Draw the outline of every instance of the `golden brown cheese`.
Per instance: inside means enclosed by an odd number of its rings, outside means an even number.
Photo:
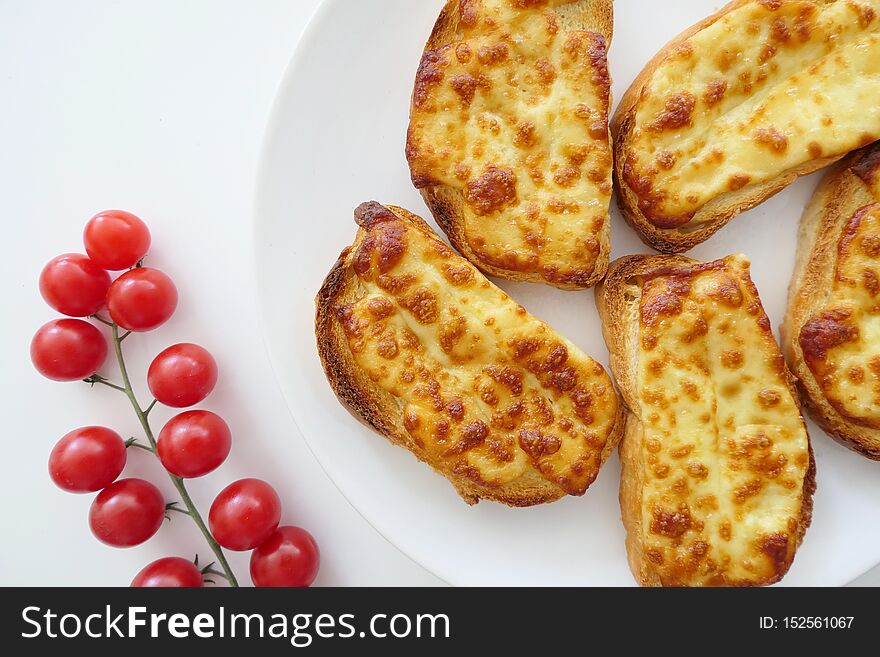
[[[433,462],[482,486],[497,487],[516,480],[531,471],[567,494],[581,495],[595,478],[603,458],[607,457],[618,409],[617,395],[602,366],[526,311],[440,240],[404,221],[377,203],[359,207],[356,219],[366,233],[356,246],[351,263],[358,281],[357,300],[337,305],[334,309],[342,323],[354,359],[375,385],[394,396],[402,407],[404,426],[413,444],[430,454]]]
[[[640,457],[643,480],[641,492],[642,542],[645,555],[664,585],[754,585],[776,582],[787,570],[797,545],[805,478],[810,461],[808,439],[797,404],[790,391],[783,359],[749,274],[749,262],[742,256],[732,256],[715,262],[657,272],[643,281],[639,308],[638,419],[643,429]]]
[[[652,224],[665,229],[687,225],[700,208],[721,194],[770,180],[783,172],[816,159],[839,156],[880,138],[880,0],[761,0],[747,3],[725,14],[674,48],[651,75],[639,98],[628,158],[624,165],[623,178],[638,197],[640,210]]]
[[[464,233],[467,244],[480,261],[497,269],[535,274],[550,283],[579,286],[591,280],[602,248],[607,250],[612,158],[608,129],[610,88],[604,36],[593,32],[565,29],[564,11],[573,0],[461,0],[458,41],[425,52],[416,79],[407,148],[413,183],[420,188],[442,185],[460,191],[464,200]]]
[[[875,200],[880,201],[880,142],[878,142],[861,154],[858,162],[852,166],[850,170],[856,177],[860,179],[869,195]]]
[[[880,203],[861,208],[844,227],[838,245],[837,265],[831,290],[825,306],[809,319],[800,330],[799,339],[806,363],[829,403],[843,416],[855,423],[869,428],[880,428]]]

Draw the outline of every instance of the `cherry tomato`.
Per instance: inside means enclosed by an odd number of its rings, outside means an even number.
[[[200,477],[216,469],[228,456],[231,446],[231,432],[223,419],[214,413],[203,410],[194,410],[181,413],[172,418],[165,424],[158,437],[158,455],[164,467],[171,473],[183,478]]]
[[[281,502],[275,490],[268,484],[261,480],[249,478],[234,482],[221,491],[213,502],[209,512],[209,524],[211,532],[219,544],[231,550],[242,551],[253,549],[263,543],[277,528],[281,514]]]
[[[161,492],[153,484],[141,479],[129,478],[119,480],[104,488],[94,499],[89,512],[89,521],[92,532],[103,543],[116,547],[131,547],[142,543],[154,535],[161,526],[165,512],[165,503]]]
[[[250,572],[253,583],[258,587],[308,587],[314,580],[319,570],[320,556],[318,546],[310,533],[300,527],[287,526],[279,528],[263,543],[255,549],[250,558]]]
[[[150,233],[145,223],[135,215],[121,210],[107,210],[96,215],[90,219],[85,228],[83,237],[86,250],[93,261],[103,268],[112,271],[126,269],[135,265],[148,251],[151,241]]]
[[[95,492],[111,484],[121,474],[126,462],[126,448],[123,440],[118,433],[108,428],[99,426],[88,426],[71,431],[61,438],[52,451],[49,458],[49,473],[55,484],[65,491],[76,493]]]
[[[178,557],[165,557],[152,562],[145,567],[136,575],[131,584],[132,587],[161,587],[165,588],[180,587],[202,587],[204,583],[202,574],[197,566],[191,561]]]
[[[148,385],[154,397],[160,402],[171,407],[180,408],[194,405],[205,399],[213,389],[217,381],[218,372],[216,362],[208,351],[198,345],[186,343],[170,346],[155,357],[148,370]]]
[[[112,283],[107,294],[107,306],[111,317],[115,323],[125,329],[135,331],[146,331],[153,330],[167,321],[176,309],[178,298],[176,287],[168,276],[156,269],[141,267],[126,272]]]
[[[58,381],[71,381],[84,379],[93,374],[103,365],[107,354],[107,342],[104,336],[94,325],[79,319],[60,319],[48,322],[37,331],[30,345],[30,353],[33,364],[39,372],[48,378]]]
[[[60,313],[74,317],[84,317],[94,314],[103,307],[111,280],[109,274],[86,256],[81,254],[63,254],[53,259],[43,268],[39,280],[39,289],[46,303]]]

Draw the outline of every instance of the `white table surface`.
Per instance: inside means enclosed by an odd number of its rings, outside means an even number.
[[[0,542],[0,585],[125,585],[145,563],[165,555],[211,557],[191,522],[181,515],[146,544],[124,551],[103,546],[91,536],[86,520],[91,497],[65,494],[51,484],[44,464],[58,437],[83,424],[106,424],[126,435],[138,435],[138,425],[125,399],[113,390],[76,383],[58,384],[41,378],[29,364],[28,345],[34,330],[56,315],[40,299],[36,279],[43,264],[59,252],[82,251],[81,230],[88,217],[102,209],[120,206],[146,219],[154,235],[149,263],[172,275],[180,292],[180,307],[170,322],[157,331],[126,340],[129,367],[145,398],[143,382],[148,361],[165,346],[182,341],[198,342],[213,352],[222,370],[217,389],[202,406],[223,414],[234,432],[233,454],[219,470],[189,486],[204,513],[218,490],[238,477],[255,476],[271,481],[284,500],[283,523],[304,525],[316,536],[322,551],[322,567],[316,585],[438,585],[442,582],[400,553],[365,522],[336,489],[299,436],[274,379],[258,320],[251,243],[253,186],[264,128],[281,77],[303,28],[320,0],[77,0],[0,0],[0,199],[4,232],[0,294],[5,309],[0,324],[0,398],[2,405],[3,538]],[[131,454],[125,475],[149,477],[173,500],[173,491],[150,454]],[[248,582],[246,555],[232,554],[233,569]],[[856,582],[880,586],[880,567]],[[155,410],[156,425],[172,415],[167,409]]]

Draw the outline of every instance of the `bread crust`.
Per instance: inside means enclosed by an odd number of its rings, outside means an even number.
[[[398,399],[372,382],[361,367],[355,361],[342,325],[333,309],[337,305],[352,301],[357,287],[357,277],[352,267],[352,258],[367,231],[360,229],[353,245],[344,249],[324,281],[316,297],[315,330],[318,352],[327,379],[336,395],[353,416],[394,444],[406,448],[450,481],[467,504],[474,504],[483,499],[495,501],[514,507],[524,507],[556,501],[567,493],[531,470],[512,482],[501,486],[481,486],[469,478],[453,472],[429,452],[413,441],[404,425],[403,406]],[[398,217],[432,238],[437,239],[436,234],[424,220],[402,208],[394,206],[384,206]],[[605,462],[619,442],[623,427],[623,408],[618,404],[614,427],[601,455],[601,462]]]
[[[619,207],[624,217],[647,245],[663,253],[682,253],[707,240],[739,214],[756,206],[781,191],[801,176],[809,174],[833,164],[846,155],[816,159],[785,171],[765,182],[747,185],[740,189],[719,195],[699,209],[688,224],[679,228],[660,228],[647,219],[639,207],[639,200],[634,190],[627,184],[622,172],[627,156],[638,102],[643,89],[659,66],[675,48],[690,37],[714,23],[725,15],[753,1],[751,0],[733,0],[718,11],[680,33],[663,46],[638,75],[623,96],[611,121],[611,128],[615,158],[614,181]]]
[[[595,290],[596,303],[602,324],[603,335],[610,354],[610,366],[626,408],[623,437],[619,449],[622,468],[619,496],[623,523],[626,531],[626,545],[628,561],[634,577],[640,586],[664,586],[660,575],[646,555],[642,540],[642,493],[644,482],[641,454],[644,428],[637,415],[631,409],[638,407],[637,369],[639,345],[639,308],[641,292],[636,279],[656,271],[693,265],[699,262],[683,256],[669,255],[630,255],[618,259],[611,263],[608,274]],[[804,481],[800,515],[794,534],[795,538],[788,561],[772,580],[756,583],[760,585],[776,583],[785,575],[811,521],[816,479],[815,460],[808,436],[809,461]],[[793,376],[786,369],[786,382],[796,403],[798,398]]]
[[[880,430],[859,425],[843,415],[830,404],[805,360],[800,343],[801,330],[806,322],[826,304],[832,289],[838,258],[838,245],[844,228],[858,209],[880,200],[865,182],[871,176],[880,177],[880,141],[850,155],[823,178],[801,218],[795,267],[789,288],[788,308],[781,329],[784,352],[790,367],[797,378],[803,400],[809,414],[823,430],[843,445],[873,460],[880,460]]]
[[[419,191],[438,225],[444,232],[453,246],[476,267],[486,274],[509,280],[548,283],[560,289],[577,290],[595,286],[605,275],[610,259],[610,217],[606,217],[605,225],[600,236],[600,249],[591,276],[572,282],[560,280],[551,283],[538,272],[518,271],[500,268],[486,261],[473,251],[466,237],[464,227],[464,216],[471,211],[467,208],[464,194],[459,190],[441,184],[421,187]],[[566,16],[566,29],[586,29],[597,32],[603,36],[609,46],[613,35],[613,0],[573,0],[577,5],[576,10]],[[424,52],[438,49],[456,41],[458,37],[461,0],[447,0],[433,28],[425,47]]]

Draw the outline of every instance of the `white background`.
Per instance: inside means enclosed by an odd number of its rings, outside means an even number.
[[[75,383],[59,385],[40,378],[29,365],[28,344],[34,331],[54,314],[41,302],[36,283],[40,267],[57,253],[82,250],[81,229],[91,214],[108,207],[123,207],[145,218],[154,234],[149,263],[169,273],[179,286],[180,306],[172,321],[155,332],[126,340],[132,377],[142,385],[147,362],[165,346],[181,341],[198,342],[213,352],[220,365],[222,380],[204,405],[226,417],[235,435],[232,456],[219,470],[189,486],[203,511],[223,485],[244,475],[265,478],[278,489],[284,504],[283,523],[305,525],[316,537],[324,555],[318,585],[433,585],[441,583],[382,539],[344,500],[299,437],[274,379],[259,326],[251,250],[252,194],[262,135],[276,89],[299,36],[318,0],[153,0],[149,3],[117,0],[0,0],[0,197],[4,226],[0,338],[0,397],[2,404],[3,539],[0,543],[0,585],[124,585],[151,559],[172,554],[211,556],[189,520],[179,515],[146,545],[127,550],[107,548],[92,538],[86,522],[90,497],[64,494],[50,483],[44,463],[55,440],[71,429],[87,424],[106,424],[126,435],[138,435],[137,422],[119,392]],[[173,492],[149,454],[132,454],[125,474],[160,481],[170,500]],[[232,563],[241,580],[248,581],[246,556],[233,554]],[[172,413],[157,407],[153,420],[158,427]],[[880,584],[880,569],[859,581]]]

